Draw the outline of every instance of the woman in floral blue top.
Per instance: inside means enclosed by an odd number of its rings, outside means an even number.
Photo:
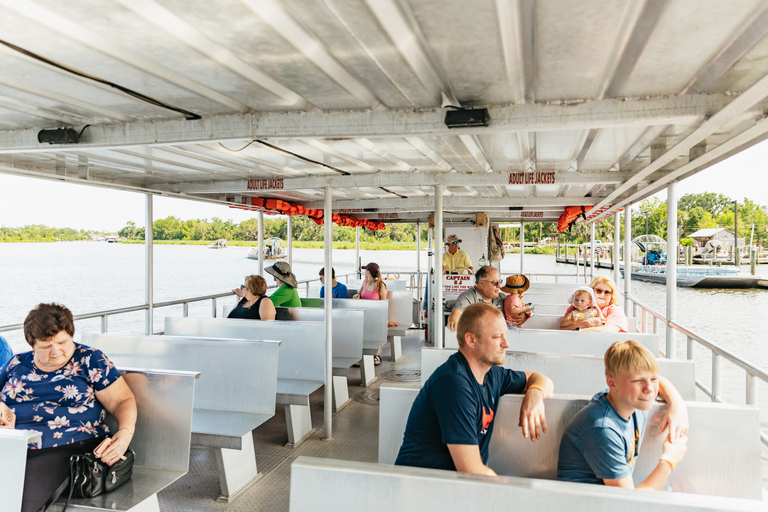
[[[134,432],[137,415],[135,399],[120,373],[100,350],[73,342],[74,324],[72,313],[65,307],[55,304],[40,304],[30,312],[24,323],[24,334],[33,351],[15,355],[0,371],[0,423],[1,427],[36,430],[42,433],[41,441],[29,450],[26,471],[22,511],[36,512],[46,501],[53,491],[69,474],[69,456],[93,450],[106,464],[111,465],[121,459],[128,448]],[[117,419],[118,429],[108,438],[109,428],[104,421],[108,411]]]

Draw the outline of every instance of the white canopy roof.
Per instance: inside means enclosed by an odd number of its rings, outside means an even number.
[[[601,217],[654,193],[766,138],[768,97],[768,4],[762,1],[674,0],[663,2],[584,0],[546,2],[499,0],[117,0],[110,1],[0,0],[0,87],[0,172],[70,181],[222,203],[240,203],[252,197],[278,198],[320,209],[325,185],[334,188],[334,210],[373,219],[424,220],[434,209],[434,184],[444,184],[446,219],[484,210],[494,220],[551,221],[568,205],[586,205]],[[445,105],[489,109],[489,126],[448,129]],[[38,143],[39,130],[70,126],[79,132],[88,124],[78,144]]]

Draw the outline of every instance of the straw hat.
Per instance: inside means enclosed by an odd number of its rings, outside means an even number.
[[[263,269],[280,281],[295,289],[297,286],[297,281],[295,275],[291,272],[291,268],[289,264],[283,261],[279,261],[271,266]]]
[[[445,246],[456,242],[460,243],[463,241],[455,234],[451,234],[450,236],[449,234],[445,242]]]
[[[521,294],[525,292],[529,288],[530,284],[529,280],[526,276],[519,274],[513,275],[506,278],[505,286],[501,287],[501,290],[508,293],[514,293]]]

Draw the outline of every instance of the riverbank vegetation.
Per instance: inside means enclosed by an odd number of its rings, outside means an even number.
[[[184,220],[172,216],[153,221],[155,243],[163,243],[204,245],[218,239],[226,239],[229,245],[253,245],[258,236],[258,221],[255,217],[237,224],[232,221],[217,218]],[[678,224],[683,245],[692,241],[686,237],[699,229],[721,227],[734,230],[734,208],[731,199],[721,194],[709,193],[688,194],[680,198],[678,205]],[[105,237],[106,233],[33,225],[20,228],[0,227],[0,242],[41,242],[87,240]],[[360,232],[361,248],[371,250],[416,249],[416,225],[407,223],[389,223],[385,229],[373,232],[363,228]],[[546,245],[553,242],[582,243],[590,240],[590,225],[579,222],[566,232],[558,233],[556,223],[529,222],[524,225],[526,243],[535,242],[539,246],[535,251],[547,252]],[[647,219],[647,233],[667,237],[666,203],[652,196],[632,208],[632,238],[645,233]],[[738,203],[738,235],[749,243],[754,225],[754,244],[761,245],[768,243],[768,208],[746,198]],[[299,248],[322,248],[323,227],[306,217],[293,217],[292,228],[293,246]],[[264,238],[276,237],[287,240],[287,217],[267,216],[264,221]],[[334,225],[331,229],[335,248],[354,248],[356,228]],[[141,243],[144,239],[144,228],[130,221],[116,235],[128,242]],[[613,235],[613,216],[596,224],[596,239],[611,243]],[[501,228],[502,241],[513,246],[519,244],[519,226]],[[427,226],[423,223],[421,230],[422,247],[426,247]],[[621,226],[623,238],[624,221]]]

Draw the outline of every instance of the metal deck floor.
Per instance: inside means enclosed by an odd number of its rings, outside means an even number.
[[[227,512],[261,511],[268,512],[287,512],[289,508],[290,482],[290,469],[292,461],[299,456],[305,456],[375,462],[378,458],[378,389],[383,381],[420,381],[420,351],[424,344],[424,330],[410,330],[402,340],[402,358],[396,363],[390,362],[388,345],[381,348],[382,364],[376,368],[377,379],[370,388],[361,387],[359,369],[350,368],[348,380],[351,400],[340,412],[333,414],[333,440],[323,441],[323,388],[309,396],[314,432],[295,449],[283,446],[287,443],[283,406],[279,406],[274,417],[253,432],[256,461],[262,478],[229,503],[217,502],[216,498],[220,493],[215,457],[212,449],[192,448],[188,474],[158,494],[161,511]]]

